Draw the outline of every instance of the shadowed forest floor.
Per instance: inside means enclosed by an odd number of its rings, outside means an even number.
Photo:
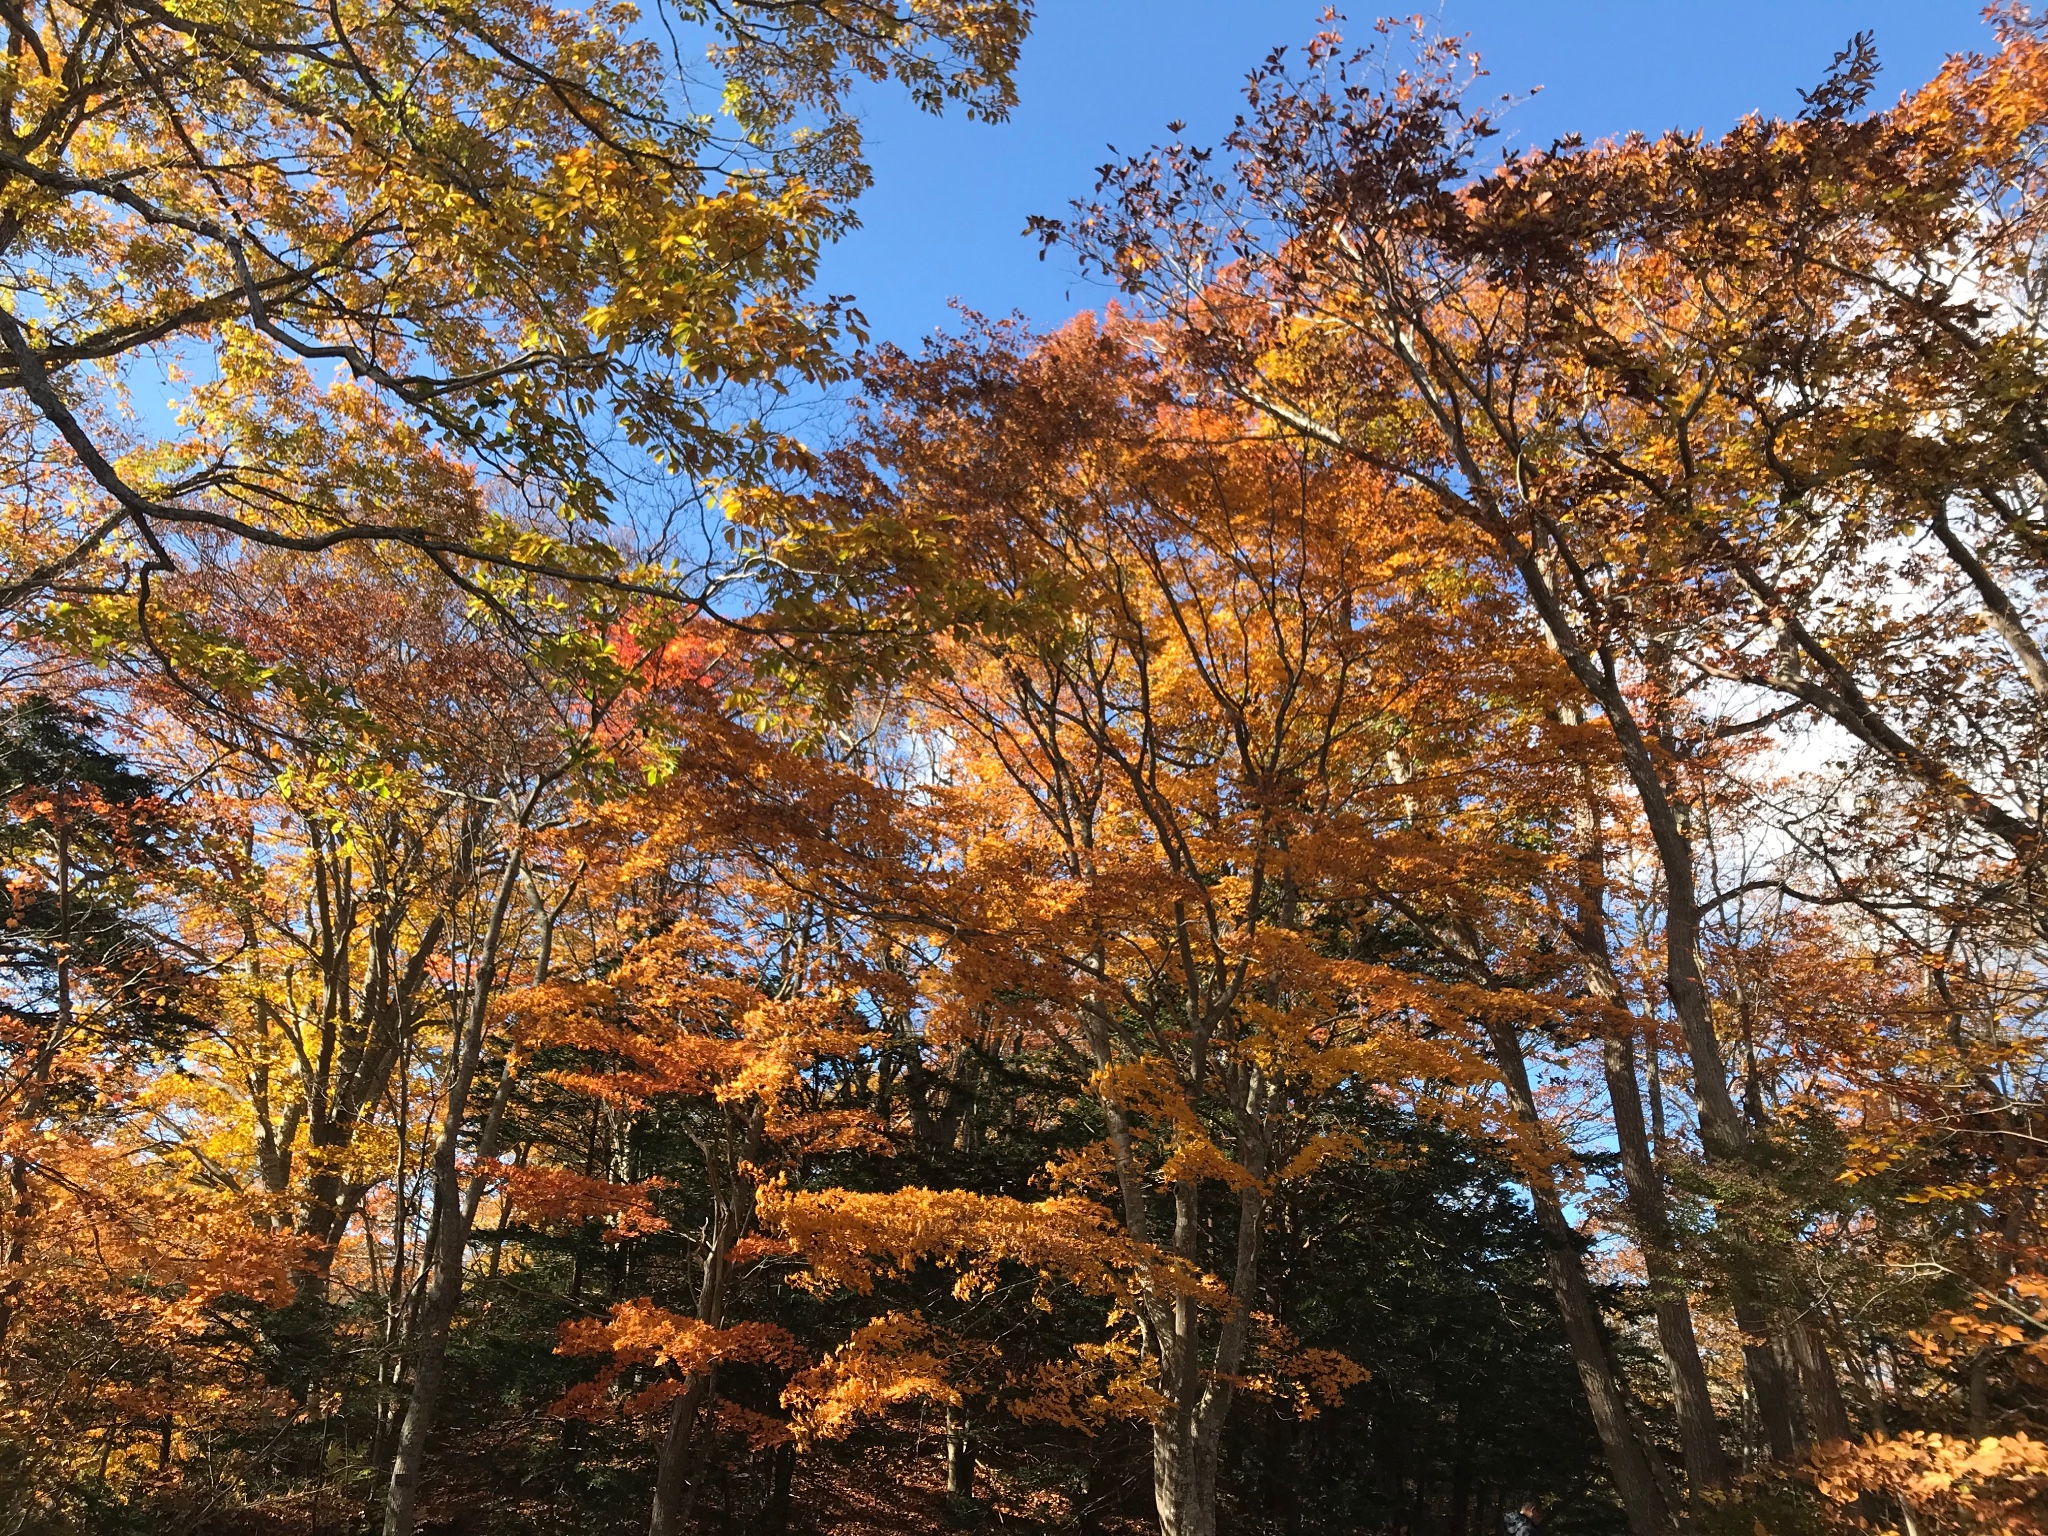
[[[921,1447],[870,1446],[828,1448],[800,1459],[792,1482],[786,1536],[932,1536],[968,1529],[996,1532],[1033,1533],[1080,1530],[1072,1500],[1008,1469],[984,1466],[978,1469],[975,1510],[959,1517],[948,1512],[942,1440],[934,1438]],[[448,1463],[421,1498],[419,1536],[513,1536],[587,1528],[591,1508],[573,1509],[553,1491],[523,1485],[514,1470],[492,1464],[488,1444],[478,1441]],[[355,1498],[331,1488],[319,1497],[303,1494],[242,1512],[231,1524],[204,1527],[230,1536],[352,1536],[368,1528]],[[736,1510],[714,1490],[693,1528],[709,1536],[767,1536],[770,1528]],[[643,1492],[620,1490],[618,1531],[638,1530],[645,1520]],[[1141,1536],[1150,1526],[1131,1516],[1097,1517],[1093,1536]]]

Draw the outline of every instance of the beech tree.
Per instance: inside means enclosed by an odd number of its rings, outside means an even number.
[[[1876,63],[1867,37],[1851,42],[1795,124],[1750,120],[1716,144],[1679,136],[1514,155],[1489,172],[1476,164],[1495,119],[1465,104],[1472,66],[1455,41],[1418,34],[1407,60],[1377,48],[1350,53],[1333,33],[1309,46],[1300,72],[1277,53],[1252,79],[1225,175],[1180,144],[1106,170],[1107,202],[1039,227],[1161,307],[1192,365],[1276,426],[1401,478],[1498,549],[1611,742],[1658,861],[1663,992],[1684,1043],[1703,1154],[1728,1189],[1721,1216],[1736,1221],[1764,1129],[1738,1107],[1704,956],[1705,921],[1752,888],[1705,885],[1709,788],[1737,738],[1814,717],[1846,733],[1890,785],[1985,837],[1983,873],[2026,887],[2037,832],[2000,797],[2038,803],[2026,780],[2037,711],[1991,703],[2032,697],[2024,562],[1998,574],[2039,488],[2024,447],[2031,411],[2032,310],[2008,275],[2030,269],[2029,240],[2038,26],[2008,11],[1995,57],[1959,60],[1891,113],[1862,115]],[[1847,1431],[1834,1369],[1782,1260],[1759,1233],[1764,1272],[1728,1271],[1753,1397],[1781,1462]],[[1696,1486],[1717,1486],[1719,1458],[1682,1318],[1662,1328]],[[1663,1224],[1624,1057],[1611,1075],[1639,1242],[1654,1253]],[[1945,454],[2002,467],[2006,484],[1988,500],[1954,475],[1912,478]],[[1574,932],[1593,988],[1612,993],[1591,906]],[[1863,878],[1835,867],[1824,899],[1863,900]],[[1597,886],[1598,816],[1587,822],[1588,875]],[[1939,557],[1907,550],[1924,529]]]
[[[1377,907],[1411,912],[1449,885],[1479,891],[1512,878],[1516,855],[1459,808],[1482,777],[1502,818],[1545,777],[1525,747],[1555,680],[1534,634],[1517,628],[1488,565],[1460,563],[1411,495],[1314,449],[1256,440],[1242,415],[1180,403],[1173,373],[1145,361],[1142,331],[1078,326],[1027,351],[1003,333],[875,369],[871,435],[831,466],[833,496],[798,511],[785,536],[792,566],[847,566],[845,604],[886,601],[898,582],[937,580],[982,592],[905,697],[906,729],[937,747],[929,802],[932,885],[965,903],[926,918],[950,954],[933,999],[933,1029],[1047,1034],[1084,1077],[1105,1121],[1101,1172],[1068,1174],[1109,1199],[1131,1250],[1130,1299],[1155,1392],[1153,1475],[1163,1530],[1212,1531],[1217,1460],[1235,1388],[1256,1351],[1259,1257],[1272,1193],[1356,1149],[1314,1130],[1314,1106],[1328,1093],[1449,1093],[1475,1077],[1475,1031],[1417,975],[1329,954],[1313,935]],[[1235,1240],[1214,1249],[1202,1205],[1214,1197],[1236,1209]],[[1143,1255],[1155,1247],[1178,1262],[1169,1281],[1151,1275]],[[1177,1276],[1214,1270],[1214,1296]]]
[[[61,588],[117,587],[145,601],[148,581],[200,559],[207,535],[309,554],[365,541],[405,546],[460,583],[484,567],[702,597],[702,590],[604,538],[640,474],[745,475],[785,450],[773,433],[716,401],[839,376],[848,316],[807,293],[822,244],[846,227],[867,174],[845,95],[855,79],[899,79],[922,105],[1001,118],[1029,7],[1006,0],[943,4],[722,5],[686,0],[650,27],[633,7],[502,6],[454,11],[388,6],[221,9],[58,3],[11,14],[0,173],[10,211],[0,250],[12,299],[0,326],[7,357],[7,457],[27,506],[10,515],[3,607]],[[185,378],[190,386],[166,413],[130,409],[126,390]],[[718,84],[694,98],[688,37]]]

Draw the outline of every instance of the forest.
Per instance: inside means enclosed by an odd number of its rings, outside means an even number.
[[[1095,284],[1098,303],[1055,328],[967,313],[915,351],[883,343],[818,274],[873,177],[859,104],[886,91],[930,113],[1000,125],[1015,108],[1029,0],[9,0],[0,124],[0,1535],[928,1536],[956,1529],[1098,1536],[2044,1536],[2048,1512],[2048,19],[1996,5],[1979,50],[1897,85],[1859,33],[1789,114],[1704,132],[1511,149],[1473,43],[1418,21],[1327,22],[1252,73],[1226,136],[1119,156],[1028,234]]]

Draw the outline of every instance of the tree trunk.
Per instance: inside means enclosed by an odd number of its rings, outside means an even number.
[[[1154,1430],[1153,1473],[1155,1506],[1162,1536],[1213,1536],[1213,1521],[1201,1524],[1196,1506],[1195,1424],[1201,1378],[1199,1316],[1192,1301],[1182,1295],[1161,1310],[1160,1388],[1166,1403]],[[1185,1257],[1193,1255],[1200,1224],[1199,1187],[1189,1179],[1174,1184],[1175,1251]]]
[[[16,1118],[32,1132],[47,1113],[51,1075],[58,1054],[74,1025],[70,957],[70,872],[68,832],[61,821],[56,831],[59,913],[55,968],[55,1020],[52,1028],[37,1044]],[[0,1343],[4,1343],[25,1286],[20,1271],[26,1260],[28,1230],[35,1209],[29,1179],[29,1159],[19,1152],[8,1159],[9,1216],[4,1258],[6,1281],[0,1287]]]
[[[1590,777],[1581,777],[1577,943],[1583,957],[1589,989],[1615,1013],[1602,1040],[1602,1063],[1622,1165],[1627,1208],[1645,1266],[1655,1313],[1660,1348],[1669,1376],[1689,1488],[1693,1497],[1726,1488],[1729,1476],[1677,1257],[1677,1242],[1645,1119],[1635,1060],[1636,1023],[1614,970],[1605,915],[1606,878],[1603,809]]]
[[[411,1536],[415,1523],[418,1485],[444,1378],[448,1337],[460,1301],[469,1232],[485,1176],[480,1165],[465,1195],[458,1182],[458,1142],[474,1077],[479,1064],[506,916],[521,874],[523,853],[516,844],[510,853],[492,907],[483,948],[472,982],[469,1014],[456,1045],[456,1059],[435,1159],[434,1182],[439,1219],[433,1276],[422,1308],[417,1335],[419,1352],[390,1474],[383,1529],[384,1536]],[[508,1060],[478,1154],[479,1165],[487,1163],[495,1151],[495,1134],[511,1079]],[[536,787],[518,822],[522,829],[540,792]]]
[[[976,1457],[964,1407],[956,1405],[948,1407],[946,1415],[946,1494],[949,1501],[957,1506],[972,1502],[976,1468]]]
[[[1161,1389],[1169,1404],[1154,1427],[1152,1469],[1155,1508],[1162,1536],[1214,1536],[1216,1525],[1216,1488],[1223,1434],[1234,1394],[1232,1384],[1241,1366],[1249,1336],[1251,1293],[1256,1281],[1258,1227],[1263,1218],[1264,1202],[1254,1189],[1240,1193],[1237,1271],[1233,1278],[1233,1308],[1219,1326],[1209,1369],[1204,1369],[1200,1311],[1188,1298],[1176,1298],[1170,1307],[1155,1308],[1155,1350],[1161,1366]],[[1193,1184],[1176,1186],[1176,1245],[1192,1248],[1200,1213]]]
[[[1579,1239],[1566,1216],[1548,1169],[1531,1169],[1527,1180],[1545,1251],[1545,1262],[1573,1358],[1617,1493],[1622,1499],[1632,1536],[1662,1536],[1669,1526],[1669,1511],[1650,1458],[1654,1453],[1639,1440],[1584,1268]],[[1515,1111],[1531,1141],[1540,1143],[1542,1132],[1518,1034],[1511,1023],[1489,1021],[1487,1028]]]
[[[1834,1368],[1819,1330],[1801,1318],[1786,1319],[1784,1333],[1789,1341],[1806,1417],[1806,1430],[1811,1442],[1822,1443],[1849,1439],[1851,1429]]]
[[[1172,1423],[1155,1427],[1153,1457],[1154,1497],[1161,1536],[1216,1536],[1215,1480],[1216,1458],[1212,1448],[1207,1456],[1193,1434]]]
[[[1545,1247],[1545,1266],[1558,1302],[1571,1351],[1615,1486],[1622,1499],[1633,1536],[1657,1536],[1668,1528],[1669,1515],[1648,1450],[1637,1437],[1621,1383],[1612,1363],[1607,1336],[1585,1274],[1578,1239],[1553,1191],[1531,1192]]]
[[[1730,1277],[1735,1319],[1742,1336],[1745,1366],[1764,1447],[1775,1461],[1788,1465],[1797,1461],[1801,1455],[1800,1437],[1792,1406],[1791,1388],[1773,1342],[1773,1320],[1756,1299],[1745,1277]]]
[[[1665,888],[1664,939],[1666,988],[1691,1064],[1702,1149],[1709,1164],[1726,1167],[1745,1163],[1750,1144],[1749,1127],[1734,1105],[1699,958],[1702,915],[1693,840],[1607,649],[1587,650],[1542,559],[1502,523],[1495,530],[1524,580],[1554,643],[1609,725],[1621,761],[1649,829]],[[1756,1303],[1754,1286],[1740,1274],[1730,1276],[1739,1327],[1760,1342],[1743,1350],[1752,1388],[1774,1458],[1785,1463],[1797,1459],[1798,1448],[1788,1384],[1772,1356],[1766,1311]]]
[[[688,1375],[683,1392],[673,1401],[658,1463],[656,1483],[649,1525],[650,1536],[677,1536],[690,1503],[686,1471],[694,1441],[694,1427],[712,1383],[708,1372]]]
[[[699,1140],[711,1186],[714,1221],[708,1237],[698,1289],[696,1319],[713,1328],[722,1328],[732,1246],[746,1233],[755,1216],[757,1193],[752,1182],[741,1177],[738,1169],[758,1159],[765,1130],[765,1110],[756,1103],[740,1126],[729,1129],[730,1167],[724,1166],[709,1138]],[[656,1484],[649,1522],[650,1536],[677,1536],[693,1504],[696,1480],[687,1475],[695,1443],[694,1428],[713,1385],[713,1372],[692,1373],[673,1406],[657,1465]]]
[[[786,1441],[773,1452],[771,1492],[763,1518],[764,1536],[785,1536],[788,1530],[793,1478],[797,1453],[794,1441]]]
[[[1726,1488],[1729,1474],[1673,1241],[1661,1180],[1652,1159],[1635,1072],[1633,1041],[1612,1035],[1603,1042],[1603,1062],[1622,1160],[1628,1207],[1647,1273],[1660,1347],[1670,1381],[1688,1484],[1693,1496]]]

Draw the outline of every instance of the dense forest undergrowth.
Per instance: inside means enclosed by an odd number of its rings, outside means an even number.
[[[1002,120],[1030,10],[1018,0],[668,0],[666,6],[33,0],[0,14],[0,802],[0,1536],[918,1532],[1450,1536],[1582,1536],[2042,1536],[2048,1499],[2048,641],[2048,27],[1996,7],[1986,46],[1885,105],[1872,40],[1854,38],[1793,119],[1501,156],[1467,45],[1403,23],[1272,55],[1225,143],[1137,155],[1035,234],[1119,295],[1049,334],[969,316],[914,355],[875,343],[814,278],[866,185],[858,92]]]

